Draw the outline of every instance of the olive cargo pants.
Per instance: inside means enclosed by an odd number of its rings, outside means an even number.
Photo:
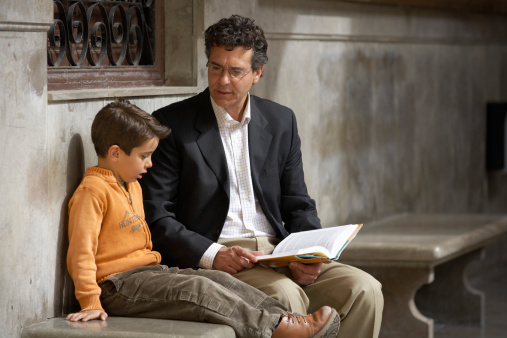
[[[100,298],[105,310],[109,315],[207,322],[228,325],[232,327],[238,337],[271,337],[272,332],[279,320],[282,312],[287,310],[282,304],[258,290],[240,281],[226,273],[214,270],[200,270],[171,268],[163,265],[156,265],[136,268],[110,276],[99,284],[102,290]]]

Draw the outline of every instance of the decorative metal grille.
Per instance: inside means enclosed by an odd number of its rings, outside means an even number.
[[[73,68],[136,66],[153,65],[155,61],[154,44],[154,33],[155,29],[154,18],[154,0],[112,0],[108,1],[92,0],[54,0],[54,21],[48,33],[48,46],[47,50],[48,64],[50,68],[69,67]]]

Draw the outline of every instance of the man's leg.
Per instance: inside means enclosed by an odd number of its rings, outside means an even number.
[[[114,315],[209,322],[223,324],[231,326],[239,337],[270,337],[273,330],[280,319],[280,315],[285,309],[281,304],[255,289],[222,272],[210,270],[200,270],[169,268],[161,265],[133,269],[126,272],[113,275],[100,283],[102,289],[101,300],[104,308],[109,314]]]
[[[338,337],[352,337],[365,338],[378,337],[381,323],[384,302],[380,283],[370,275],[363,271],[354,267],[336,262],[328,264],[323,264],[321,273],[314,283],[302,288],[310,300],[309,313],[323,305],[327,305],[335,308],[341,316],[341,326]]]
[[[233,276],[261,290],[279,301],[291,311],[304,314],[311,313],[323,305],[331,306],[337,310],[342,320],[338,337],[378,337],[381,321],[384,302],[380,283],[366,272],[344,264],[334,262],[322,265],[322,273],[312,285],[301,287],[292,281],[290,270],[285,268],[275,270],[258,266],[252,269],[246,269]],[[229,246],[238,245],[250,250],[262,250],[266,254],[271,254],[277,242],[267,237],[220,241],[220,243]]]
[[[290,311],[301,314],[306,314],[311,312],[307,312],[310,302],[303,289],[288,277],[270,268],[265,268],[261,266],[256,266],[251,269],[246,269],[234,275],[233,276],[243,282],[259,290],[280,302]]]

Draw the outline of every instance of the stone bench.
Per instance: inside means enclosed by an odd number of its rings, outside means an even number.
[[[484,293],[473,288],[467,280],[466,269],[471,261],[482,258],[482,250],[485,245],[507,234],[507,216],[479,214],[431,215],[401,214],[364,225],[356,237],[344,251],[340,257],[341,262],[361,268],[376,277],[382,284],[385,303],[380,337],[394,338],[399,337],[433,337],[434,321],[441,323],[463,325],[482,325],[484,321]]]
[[[117,317],[109,316],[106,321],[72,322],[66,321],[64,317],[53,318],[27,326],[22,331],[21,338],[69,338],[78,337],[82,338],[89,337],[132,338],[164,338],[187,337],[199,337],[234,338],[235,334],[232,328],[228,326],[208,323],[168,320],[144,318],[137,318]]]

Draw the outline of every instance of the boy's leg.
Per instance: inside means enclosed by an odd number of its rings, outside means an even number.
[[[237,280],[228,274],[217,271],[170,268],[160,265],[138,268],[111,276],[100,284],[102,290],[101,301],[104,308],[110,315],[157,318],[207,322],[223,324],[231,326],[239,337],[249,337],[253,336],[270,337],[272,332],[285,308],[278,302],[259,291]]]

